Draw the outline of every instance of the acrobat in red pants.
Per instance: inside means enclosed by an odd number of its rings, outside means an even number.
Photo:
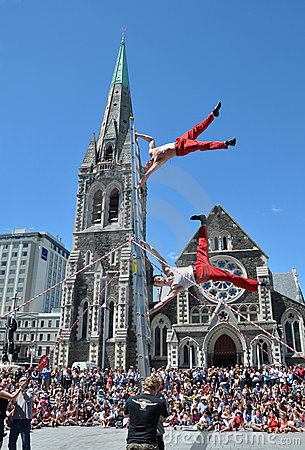
[[[214,119],[214,115],[211,113],[204,121],[196,125],[190,130],[183,134],[180,138],[176,138],[176,156],[183,156],[198,150],[202,151],[218,149],[227,149],[229,145],[225,142],[215,141],[210,142],[196,141],[195,139],[212,123]]]
[[[244,278],[220,269],[211,265],[209,261],[208,252],[208,240],[207,227],[203,224],[199,229],[199,243],[197,249],[197,261],[193,265],[195,278],[197,283],[202,283],[210,280],[219,281],[224,281],[233,283],[237,287],[250,291],[256,292],[260,283],[256,280]]]

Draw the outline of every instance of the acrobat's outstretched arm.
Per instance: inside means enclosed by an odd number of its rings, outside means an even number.
[[[148,143],[149,141],[149,148],[152,149],[156,148],[155,141],[153,137],[146,135],[138,133],[135,133],[135,137],[136,139],[140,137],[141,138],[147,141]]]
[[[148,250],[155,256],[158,258],[160,263],[161,263],[162,269],[165,274],[168,272],[169,268],[169,266],[166,261],[159,253],[159,252],[150,245],[144,241],[142,239],[140,242],[142,246],[146,248]]]
[[[185,289],[181,286],[182,287],[176,287],[172,289],[169,293],[162,301],[158,302],[156,306],[149,310],[147,314],[147,317],[161,309],[162,307],[175,297],[180,292],[184,290]]]
[[[165,161],[161,161],[161,159],[157,159],[153,161],[153,159],[152,159],[146,164],[148,167],[148,169],[140,181],[137,188],[139,190],[147,180],[152,173],[157,170],[160,166],[164,164]]]

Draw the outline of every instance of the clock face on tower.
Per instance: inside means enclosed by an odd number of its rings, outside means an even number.
[[[223,281],[211,281],[213,280],[202,283],[201,285],[204,289],[203,294],[206,298],[214,302],[218,302],[217,297],[227,302],[231,302],[239,298],[243,294],[244,290],[233,285],[232,283]],[[246,271],[243,265],[236,259],[230,256],[217,255],[210,258],[210,264],[221,269],[239,276],[247,277]]]

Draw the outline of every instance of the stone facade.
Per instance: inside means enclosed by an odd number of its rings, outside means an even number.
[[[257,293],[242,290],[226,283],[218,282],[203,283],[204,292],[195,286],[183,292],[152,316],[151,322],[152,330],[152,366],[185,367],[207,365],[228,365],[236,363],[260,366],[264,363],[281,362],[288,364],[304,362],[302,359],[254,326],[247,320],[242,319],[235,311],[238,311],[248,318],[305,355],[305,337],[304,332],[305,304],[295,271],[287,274],[277,274],[276,281],[268,267],[268,256],[239,225],[221,205],[213,207],[208,217],[209,251],[210,262],[219,267],[249,278],[270,282],[273,286],[272,291],[260,286]],[[177,266],[188,266],[196,260],[196,249],[198,241],[198,231],[187,244],[176,262]],[[289,297],[281,293],[279,279],[291,280]],[[233,310],[215,300],[215,295],[223,299]],[[266,351],[262,352],[256,344]]]
[[[93,136],[79,171],[78,191],[72,249],[68,263],[67,274],[72,274],[117,248],[130,240],[134,232],[133,226],[134,214],[132,203],[132,188],[131,145],[129,122],[132,111],[124,42],[122,41],[113,79],[110,89],[98,137]],[[134,317],[131,254],[131,244],[129,243],[67,281],[65,285],[62,303],[60,336],[62,340],[56,354],[58,365],[70,365],[75,361],[91,361],[101,366],[103,358],[107,366],[123,368],[136,364],[136,343]],[[141,189],[141,198],[145,236],[146,189]],[[116,276],[107,288],[107,299],[104,292],[100,295],[101,291],[117,272]],[[103,356],[103,339],[105,339],[105,353]],[[71,326],[83,314],[71,331]],[[85,310],[93,302],[93,306]]]

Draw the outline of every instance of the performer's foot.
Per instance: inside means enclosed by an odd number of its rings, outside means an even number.
[[[236,144],[236,137],[233,138],[229,140],[226,140],[225,143],[227,146],[235,146]]]
[[[213,113],[214,117],[218,117],[219,115],[219,111],[221,107],[221,102],[220,100],[213,110],[212,115]]]
[[[195,215],[191,216],[190,220],[199,220],[201,221],[201,225],[205,225],[207,224],[207,220],[205,215]]]

